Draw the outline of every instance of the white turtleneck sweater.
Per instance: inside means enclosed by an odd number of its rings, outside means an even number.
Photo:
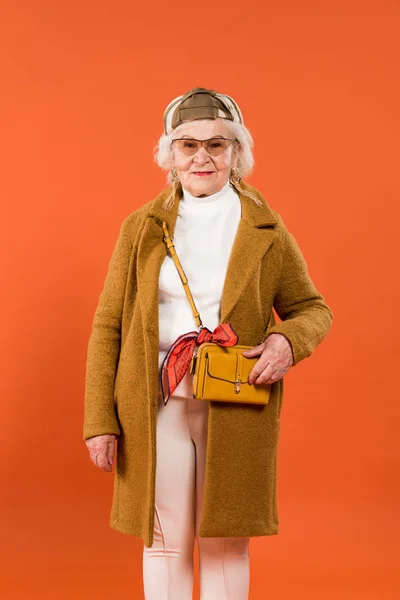
[[[188,280],[190,289],[204,326],[213,331],[220,322],[220,307],[227,266],[233,244],[241,216],[241,200],[229,180],[221,190],[209,196],[201,198],[192,195],[184,188],[179,207],[173,238],[176,251]],[[162,265],[159,280],[159,354],[158,389],[161,394],[160,372],[162,363],[170,347],[180,335],[193,331],[199,331],[183,286],[172,256],[168,253]],[[173,393],[174,396],[192,398],[192,376],[188,371]]]

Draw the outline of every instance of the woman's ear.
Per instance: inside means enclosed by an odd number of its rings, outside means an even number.
[[[240,143],[238,143],[234,145],[232,156],[232,166],[237,167],[238,165],[239,158],[241,149],[241,147]]]

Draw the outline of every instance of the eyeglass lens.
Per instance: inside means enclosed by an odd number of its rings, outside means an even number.
[[[177,148],[182,152],[188,155],[194,155],[199,150],[200,146],[204,146],[207,152],[212,155],[215,156],[222,154],[229,146],[233,140],[224,138],[213,138],[206,140],[201,141],[193,139],[188,138],[184,139],[177,139],[173,140],[173,142]]]

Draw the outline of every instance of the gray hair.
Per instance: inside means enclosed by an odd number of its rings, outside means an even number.
[[[240,142],[240,147],[237,166],[238,174],[241,178],[249,175],[253,168],[254,164],[254,159],[252,149],[254,142],[249,130],[243,125],[226,119],[220,119],[225,124],[232,134]],[[169,134],[162,133],[154,150],[154,159],[160,168],[168,171],[167,178],[167,182],[169,185],[172,181],[171,169],[172,167],[172,155],[171,144],[172,140],[176,138],[182,126],[181,124]],[[209,121],[206,119],[196,120],[200,123]]]

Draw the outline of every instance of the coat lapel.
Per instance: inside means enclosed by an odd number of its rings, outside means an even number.
[[[147,333],[158,331],[158,289],[159,275],[162,264],[166,256],[166,248],[164,243],[162,230],[158,224],[153,219],[149,218],[145,221],[138,248],[137,263],[137,281],[143,326]]]
[[[250,278],[253,275],[263,256],[270,246],[275,236],[274,229],[267,228],[263,229],[252,225],[244,218],[243,217],[243,212],[232,249],[227,268],[221,301],[221,313],[220,322],[226,322],[247,285]],[[251,199],[245,197],[244,202],[248,203],[253,202]]]
[[[223,289],[221,304],[221,323],[227,321],[249,280],[254,273],[262,258],[274,240],[275,234],[274,226],[278,221],[259,192],[248,184],[242,181],[241,186],[255,195],[262,200],[262,205],[258,206],[253,200],[240,193],[241,209],[241,217],[228,264]],[[144,323],[144,327],[147,332],[158,332],[158,287],[160,270],[166,255],[166,248],[163,238],[162,220],[165,220],[172,238],[177,218],[181,193],[181,187],[176,190],[174,205],[171,210],[163,209],[161,205],[172,189],[167,187],[150,205],[148,218],[145,222],[138,249],[137,266],[137,277],[142,316]]]

